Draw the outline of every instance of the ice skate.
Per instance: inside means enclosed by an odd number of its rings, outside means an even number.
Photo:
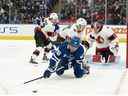
[[[48,61],[49,60],[45,52],[42,59],[44,61]]]
[[[33,59],[31,55],[30,63],[34,64],[38,64],[38,62]]]
[[[90,66],[84,65],[83,66],[84,70],[85,68],[85,74],[90,74]]]

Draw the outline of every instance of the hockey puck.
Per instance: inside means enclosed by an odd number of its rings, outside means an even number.
[[[36,93],[37,93],[37,90],[34,90],[31,92]]]

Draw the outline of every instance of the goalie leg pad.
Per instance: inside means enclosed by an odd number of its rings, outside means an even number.
[[[114,54],[110,51],[109,47],[105,48],[100,48],[102,49],[96,48],[96,55],[101,55],[103,57],[101,59],[105,58],[103,59],[105,59],[105,63],[109,62],[108,61],[108,59],[109,55],[113,55]]]
[[[116,56],[110,55],[109,54],[108,61],[110,63],[114,63],[116,59]]]
[[[92,60],[94,62],[101,62],[101,55],[93,55]]]

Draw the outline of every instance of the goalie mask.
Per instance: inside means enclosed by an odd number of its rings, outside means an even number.
[[[99,21],[95,21],[97,22],[93,22],[95,23],[91,25],[91,29],[92,28],[95,30],[93,31],[97,33],[101,31],[103,27],[103,23]]]

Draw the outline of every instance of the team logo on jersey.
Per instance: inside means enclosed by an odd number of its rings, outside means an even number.
[[[63,57],[67,57],[66,53],[65,55],[64,53]]]
[[[58,49],[57,48],[56,53],[59,57],[61,55],[61,51]]]
[[[100,36],[99,35],[96,39],[96,42],[99,43],[104,43],[104,38]]]

